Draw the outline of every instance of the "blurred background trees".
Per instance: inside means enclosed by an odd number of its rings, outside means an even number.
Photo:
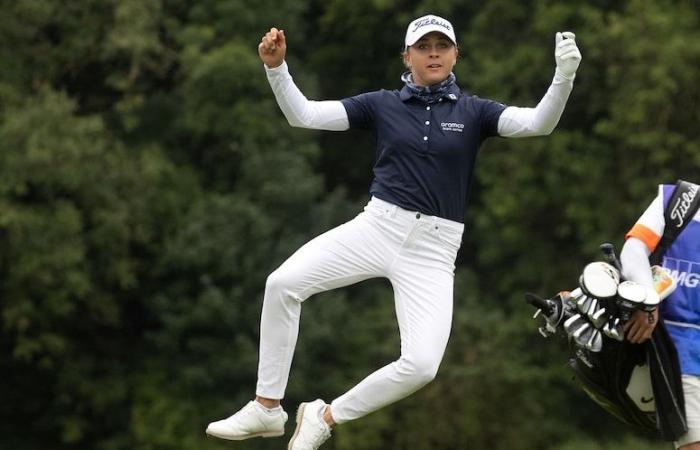
[[[481,150],[458,263],[453,334],[438,379],[408,399],[339,429],[326,447],[338,450],[401,449],[605,450],[670,448],[665,444],[638,436],[600,411],[570,380],[563,341],[541,339],[522,294],[527,291],[548,295],[573,286],[583,265],[598,257],[598,244],[607,240],[621,246],[625,232],[655,194],[658,183],[697,178],[700,168],[700,13],[695,1],[648,0],[567,2],[496,0],[485,2],[378,0],[281,1],[185,0],[0,0],[0,279],[0,449],[282,449],[284,440],[261,440],[235,444],[204,438],[205,424],[233,412],[254,393],[261,294],[267,274],[308,239],[352,217],[367,200],[374,150],[370,133],[322,133],[289,128],[275,104],[256,51],[261,35],[273,25],[284,29],[289,42],[288,61],[297,83],[310,99],[333,99],[382,88],[400,88],[402,42],[407,22],[421,14],[437,13],[453,20],[461,49],[456,74],[462,90],[509,104],[533,107],[545,92],[554,70],[554,32],[574,30],[584,58],[563,118],[552,136],[520,140],[490,139]],[[320,397],[331,400],[373,370],[396,358],[399,352],[391,289],[386,280],[375,280],[316,296],[306,304],[285,407],[292,414],[300,401]]]

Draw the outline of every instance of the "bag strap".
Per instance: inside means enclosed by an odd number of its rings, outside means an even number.
[[[699,186],[695,184],[679,179],[669,200],[664,211],[665,226],[663,235],[658,245],[649,258],[652,265],[659,264],[663,255],[677,237],[692,219],[700,206]]]

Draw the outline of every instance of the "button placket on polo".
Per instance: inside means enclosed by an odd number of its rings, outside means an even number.
[[[423,138],[423,142],[425,145],[425,151],[427,152],[429,144],[430,125],[431,106],[427,104],[426,109],[426,120],[424,121],[425,125],[425,132]]]

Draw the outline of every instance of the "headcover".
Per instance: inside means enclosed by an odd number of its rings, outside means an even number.
[[[592,296],[600,299],[613,297],[617,293],[617,289],[620,282],[620,275],[618,270],[608,263],[597,261],[589,264],[584,268],[582,276],[580,278],[580,284],[583,290]]]

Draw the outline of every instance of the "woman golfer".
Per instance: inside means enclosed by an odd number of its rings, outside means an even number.
[[[357,385],[328,404],[321,399],[299,405],[296,430],[289,444],[289,450],[315,450],[330,437],[332,426],[358,418],[410,395],[435,378],[448,340],[452,320],[454,263],[461,242],[466,201],[479,145],[489,136],[520,137],[551,134],[563,111],[581,58],[572,33],[556,33],[556,70],[550,87],[535,109],[514,107],[462,93],[452,72],[459,53],[453,25],[446,19],[428,14],[411,22],[406,30],[404,60],[407,70],[402,77],[404,85],[400,90],[380,90],[337,101],[308,101],[296,86],[285,63],[286,39],[283,31],[273,28],[263,36],[258,48],[269,81],[280,108],[292,127],[339,131],[355,128],[371,129],[376,137],[376,155],[368,205],[356,218],[309,241],[267,278],[262,311],[257,396],[233,416],[210,424],[206,431],[209,435],[231,440],[283,435],[287,415],[279,404],[284,395],[297,338],[302,303],[314,294],[375,277],[388,277],[393,288],[401,341],[401,357],[368,376]]]

